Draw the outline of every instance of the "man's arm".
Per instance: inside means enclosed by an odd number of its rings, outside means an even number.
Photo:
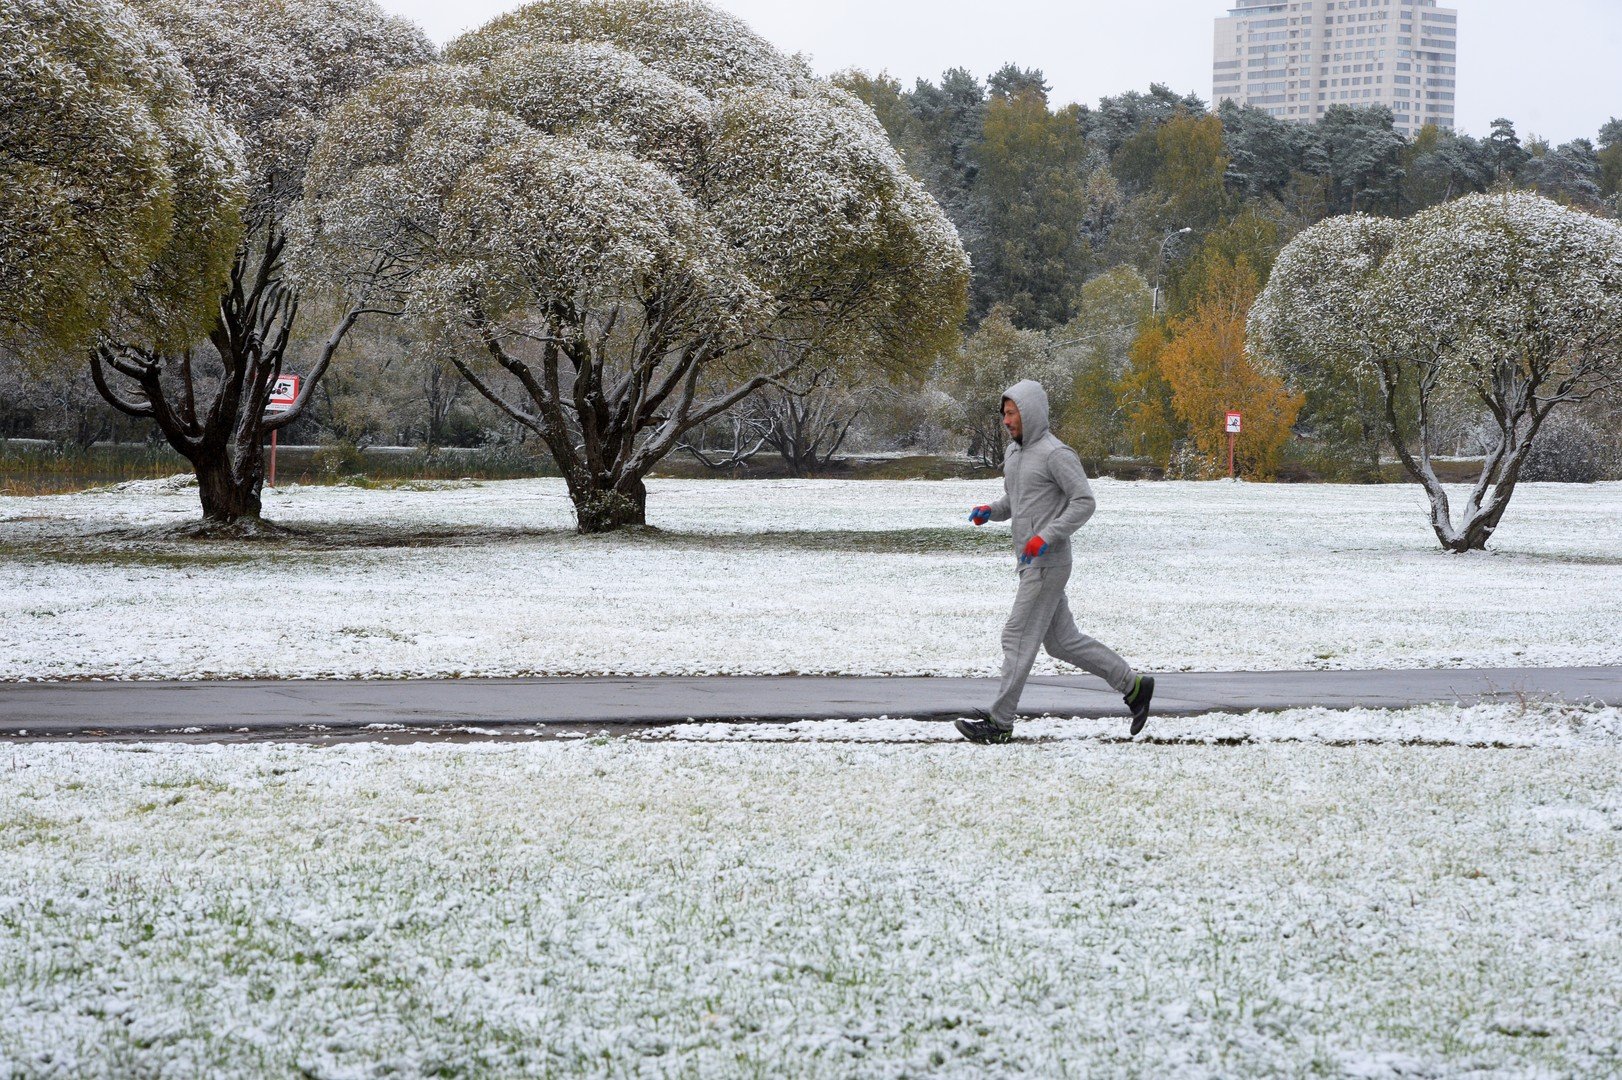
[[[1007,483],[1005,478],[1004,495],[991,504],[985,504],[975,507],[970,516],[970,520],[977,525],[983,525],[991,521],[1005,521],[1011,519],[1011,507],[1007,492]]]
[[[1051,543],[1067,539],[1092,516],[1096,508],[1096,502],[1078,456],[1068,448],[1057,450],[1048,458],[1048,468],[1051,476],[1068,497],[1068,503],[1063,511],[1041,530],[1041,538]]]

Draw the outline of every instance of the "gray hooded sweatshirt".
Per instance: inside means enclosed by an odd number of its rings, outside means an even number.
[[[1005,458],[1005,495],[991,506],[991,521],[1011,520],[1016,556],[1022,553],[1030,538],[1039,535],[1048,543],[1048,550],[1028,566],[1067,566],[1072,563],[1070,536],[1094,514],[1096,503],[1078,455],[1049,431],[1049,402],[1044,388],[1033,380],[1023,380],[1007,390],[1003,399],[1012,400],[1021,412],[1022,438],[1008,448]]]

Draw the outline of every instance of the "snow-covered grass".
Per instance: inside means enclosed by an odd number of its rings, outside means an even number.
[[[1305,708],[1241,714],[1210,713],[1192,717],[1157,716],[1139,743],[1216,746],[1298,743],[1326,746],[1447,746],[1506,749],[1622,748],[1622,708],[1542,702],[1396,710]],[[958,744],[962,739],[948,723],[884,717],[859,720],[803,720],[777,723],[710,722],[648,727],[625,737],[644,741],[788,743],[814,741]],[[1104,744],[1130,741],[1117,718],[1046,717],[1020,721],[1017,730],[1020,742],[1092,742]],[[475,734],[501,737],[502,729],[462,729]],[[566,738],[592,737],[590,728],[568,731]],[[545,729],[529,729],[531,735],[548,735]]]
[[[673,743],[600,739],[421,746],[11,744],[0,789],[0,1076],[983,1076],[1600,1076],[1622,1071],[1617,972],[1622,968],[1622,717],[1614,710],[1489,707],[1362,715],[1226,718],[1207,729],[1267,736],[1287,729],[1322,741],[1220,746],[1111,744],[1056,721],[1021,729],[1044,740],[999,747],[863,742],[910,736],[892,721],[801,728],[795,745],[751,744],[752,731],[681,730]],[[1346,737],[1387,739],[1403,731],[1535,748],[1326,744]]]
[[[1156,719],[1151,743],[1119,743],[1119,722],[1032,720],[1010,747],[969,747],[943,725],[900,720],[678,726],[629,737],[349,746],[8,743],[0,772],[0,1077],[514,1075],[867,1076],[1622,1075],[1622,710],[1536,704]],[[166,527],[196,517],[195,492],[159,481],[75,496],[0,499],[0,678],[641,672],[989,673],[1013,584],[1005,531],[973,530],[961,518],[995,486],[968,482],[661,482],[652,487],[653,535],[579,538],[556,481],[382,489],[286,488],[269,495],[269,514],[299,533],[246,543],[179,540]],[[1436,550],[1415,488],[1100,483],[1101,513],[1081,535],[1070,596],[1084,624],[1147,669],[1622,663],[1622,485],[1522,487],[1490,554],[1455,558]]]
[[[290,487],[268,493],[267,516],[309,532],[303,539],[236,544],[165,539],[164,527],[197,518],[195,491],[158,481],[69,496],[0,499],[0,678],[766,673],[992,674],[998,661],[998,635],[1014,586],[1006,526],[974,530],[966,509],[995,495],[997,482],[654,482],[649,513],[658,535],[579,538],[560,481],[536,480],[378,490]],[[1622,661],[1622,485],[1522,485],[1488,554],[1444,555],[1429,532],[1419,488],[1098,482],[1098,516],[1079,534],[1070,597],[1082,625],[1145,670],[1604,664]]]

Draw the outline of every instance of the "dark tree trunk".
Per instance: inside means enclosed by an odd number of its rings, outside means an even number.
[[[1006,442],[999,422],[995,430],[977,429],[971,432],[968,455],[990,469],[1001,469],[1006,455]]]
[[[432,452],[444,443],[450,415],[458,399],[463,384],[462,380],[448,374],[436,364],[428,373],[424,385],[427,414],[426,451]]]
[[[80,452],[88,452],[97,443],[107,438],[110,433],[110,426],[104,417],[89,415],[88,411],[80,414],[75,423],[73,441]]]
[[[1443,549],[1456,554],[1485,550],[1508,505],[1508,494],[1492,511],[1470,519],[1463,526],[1448,532],[1433,524],[1433,529]]]
[[[647,490],[642,478],[624,478],[614,487],[592,483],[588,480],[580,483],[570,482],[570,493],[576,510],[578,531],[583,534],[598,534],[611,532],[630,527],[642,527],[646,525]]]
[[[250,460],[238,462],[236,468],[226,457],[200,457],[192,462],[198,480],[199,494],[205,520],[212,523],[229,524],[245,519],[259,519],[262,512],[262,488],[264,476],[263,455],[255,444]]]
[[[466,358],[453,353],[447,359],[482,397],[541,439],[565,477],[581,533],[593,534],[646,525],[646,476],[659,461],[685,443],[687,433],[728,411],[765,385],[789,375],[801,362],[797,356],[775,371],[757,374],[704,398],[698,397],[704,369],[734,354],[736,347],[704,335],[684,344],[670,337],[661,313],[668,302],[680,308],[679,298],[646,302],[636,348],[624,370],[610,379],[604,374],[608,356],[616,346],[615,330],[625,312],[617,308],[581,340],[552,334],[524,357],[508,351],[496,325],[474,310],[468,323],[495,364],[514,378],[530,405],[521,408],[497,390],[490,379],[472,368]],[[568,328],[577,322],[574,313],[559,308],[551,313],[552,327]]]

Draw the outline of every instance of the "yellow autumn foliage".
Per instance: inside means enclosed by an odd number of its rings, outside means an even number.
[[[1163,465],[1168,464],[1180,432],[1180,423],[1171,408],[1169,390],[1161,373],[1160,356],[1167,343],[1165,326],[1159,320],[1146,320],[1130,349],[1128,366],[1115,387],[1115,393],[1125,420],[1124,426],[1134,454],[1151,458]]]
[[[1243,432],[1237,438],[1235,457],[1238,474],[1248,479],[1267,480],[1276,476],[1281,454],[1305,398],[1288,390],[1282,382],[1257,371],[1245,357],[1247,315],[1260,290],[1259,278],[1244,256],[1213,268],[1191,313],[1169,320],[1169,338],[1156,352],[1158,370],[1171,392],[1171,406],[1210,475],[1226,475],[1228,446],[1224,420],[1228,410],[1243,413]]]

